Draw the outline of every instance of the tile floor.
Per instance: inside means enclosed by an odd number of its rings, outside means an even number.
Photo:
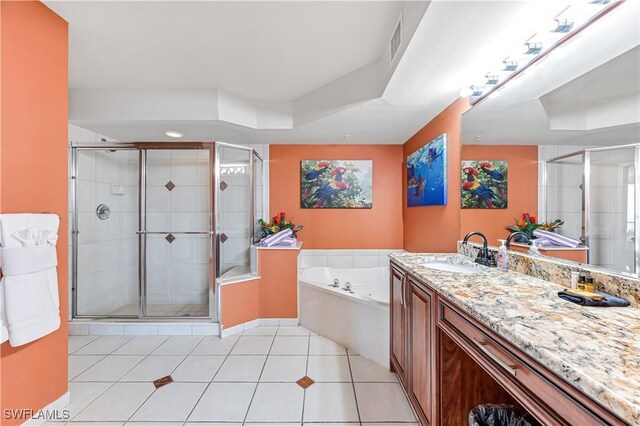
[[[376,423],[412,425],[417,421],[394,374],[303,327],[258,327],[239,335],[224,338],[195,336],[69,336],[69,386],[71,397],[69,425],[165,425],[204,425],[222,424],[233,426],[263,423],[295,425],[321,423],[325,426],[346,423],[353,425]],[[152,381],[170,374],[175,382],[155,390]],[[305,390],[295,382],[306,375],[316,382]],[[59,426],[65,422],[48,422]]]
[[[148,304],[146,312],[147,316],[158,316],[175,317],[188,316],[205,317],[209,315],[209,306],[206,304]],[[139,304],[126,304],[108,313],[108,315],[125,316],[137,316],[139,312]]]

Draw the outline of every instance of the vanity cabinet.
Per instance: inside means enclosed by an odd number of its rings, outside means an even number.
[[[406,336],[407,312],[405,300],[406,296],[406,284],[407,274],[400,269],[392,265],[390,279],[390,334],[391,338],[390,345],[390,361],[392,370],[396,372],[399,379],[406,390],[407,383],[406,366]]]
[[[390,283],[391,297],[391,354],[391,369],[396,372],[421,424],[456,426],[466,424],[469,411],[480,403],[503,403],[521,406],[545,425],[622,425],[626,423],[560,378],[554,373],[469,315],[425,283],[408,273],[399,265],[392,262]]]

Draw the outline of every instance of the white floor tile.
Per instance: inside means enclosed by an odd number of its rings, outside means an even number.
[[[214,378],[214,382],[224,381],[231,382],[257,382],[259,378],[267,356],[259,355],[252,356],[248,355],[237,355],[239,356],[229,355]]]
[[[182,362],[185,357],[180,355],[175,355],[171,356],[148,356],[121,378],[121,381],[128,382],[151,382],[165,376],[170,375],[177,366]]]
[[[165,341],[156,349],[152,353],[152,355],[187,355],[203,340],[203,336],[172,336]]]
[[[84,422],[77,422],[73,421],[73,422],[66,423],[66,425],[71,426],[122,426],[126,423],[120,422],[96,422],[92,421]],[[61,423],[51,423],[47,422],[49,423],[45,423],[45,425],[54,425],[61,426]]]
[[[118,380],[123,376],[144,358],[143,356],[116,356],[115,355],[106,357],[73,379],[75,381],[97,381],[95,382],[104,381],[114,382]]]
[[[281,326],[278,330],[277,335],[303,336],[307,336],[311,333],[310,332],[309,330],[303,327],[299,326]]]
[[[315,383],[306,390],[303,422],[355,422],[359,421],[353,389],[352,383]]]
[[[102,355],[70,355],[68,358],[68,380],[71,380],[95,364],[99,361],[105,357]]]
[[[275,355],[307,355],[309,344],[309,338],[304,336],[284,336],[276,335],[270,354]]]
[[[74,355],[106,355],[111,353],[130,340],[134,336],[102,336],[74,352]]]
[[[186,422],[185,425],[194,426],[241,426],[244,424],[240,423],[232,423],[226,422],[222,423],[210,422],[201,422],[197,421],[199,422]]]
[[[383,367],[367,359],[360,356],[351,356],[350,354],[349,359],[354,382],[397,382],[398,380],[396,375]]]
[[[91,403],[72,420],[81,421],[127,421],[131,416],[154,391],[154,386],[150,383],[116,383]]]
[[[141,421],[134,421],[132,422],[128,422],[123,426],[183,426],[184,423],[180,421],[181,422],[165,422],[163,421],[160,423],[156,421],[147,422]],[[71,426],[76,426],[72,424]]]
[[[64,408],[69,411],[69,418],[72,419],[90,403],[109,388],[113,384],[109,382],[69,382],[68,387],[70,394],[70,404]]]
[[[173,380],[177,382],[210,382],[226,358],[223,356],[188,356],[177,368],[172,374]]]
[[[307,356],[270,355],[267,359],[264,369],[260,378],[260,382],[295,382],[306,375]]]
[[[307,375],[315,381],[318,382],[351,382],[351,376],[349,368],[348,357],[344,356],[309,356],[308,362]]]
[[[98,336],[69,336],[68,347],[68,353],[70,354],[98,338]]]
[[[342,346],[332,341],[321,336],[311,336],[310,339],[309,351],[309,355],[346,355],[346,349]]]
[[[240,336],[229,336],[224,338],[214,337],[205,337],[201,343],[196,347],[192,353],[192,355],[228,355]]]
[[[278,330],[278,326],[260,326],[262,327],[258,327],[250,329],[244,332],[244,335],[256,335],[271,336],[275,335]]]
[[[246,416],[256,385],[255,383],[211,383],[194,409],[188,420],[193,421],[234,422],[242,422]]]
[[[184,421],[188,416],[196,404],[206,388],[207,384],[203,383],[171,383],[156,390],[151,396],[140,408],[133,416],[130,420],[139,421]]]
[[[355,386],[360,415],[362,422],[414,422],[416,421],[411,408],[399,383],[356,383]]]
[[[268,354],[273,340],[273,336],[252,336],[245,335],[241,336],[231,352],[232,355],[245,355]]]
[[[165,336],[137,336],[132,339],[114,351],[114,354],[119,355],[149,355],[169,337]]]
[[[300,422],[302,419],[302,409],[303,405],[304,391],[301,387],[294,383],[259,383],[250,406],[246,420],[256,422]]]

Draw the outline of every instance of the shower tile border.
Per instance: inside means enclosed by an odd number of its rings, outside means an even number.
[[[69,322],[68,334],[76,336],[99,335],[180,335],[207,336],[218,336],[220,332],[219,324],[215,323],[193,323],[159,322],[146,322],[142,323],[126,322],[102,321],[88,321],[76,320]]]

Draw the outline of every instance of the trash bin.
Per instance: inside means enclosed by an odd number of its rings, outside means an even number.
[[[505,404],[481,404],[470,410],[468,418],[469,426],[542,426],[533,417],[521,408],[517,406]]]

